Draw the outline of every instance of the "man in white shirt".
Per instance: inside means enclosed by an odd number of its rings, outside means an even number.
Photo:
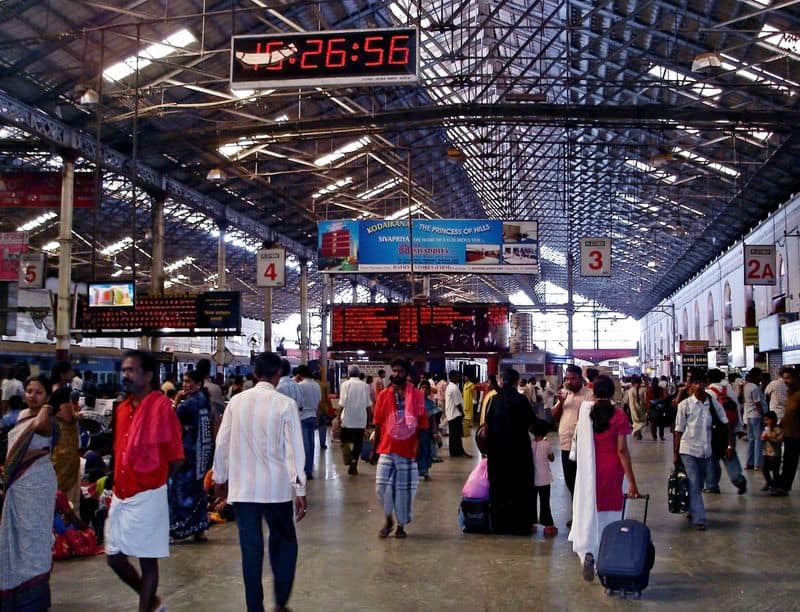
[[[724,423],[729,423],[723,407],[706,392],[707,376],[705,370],[697,369],[693,371],[689,386],[690,395],[678,404],[673,441],[673,460],[676,465],[682,462],[689,481],[689,514],[693,527],[699,531],[705,531],[706,515],[703,500],[702,489],[708,469],[708,462],[712,459],[711,432],[713,420],[710,410],[714,410],[719,420]],[[726,460],[731,458],[734,446],[730,444],[725,455]]]
[[[447,421],[449,433],[449,454],[452,458],[462,456],[468,458],[472,456],[464,451],[462,440],[463,430],[464,401],[458,386],[460,375],[458,371],[453,370],[448,374],[449,382],[445,390],[445,417]]]
[[[258,383],[255,387],[235,395],[224,415],[217,438],[213,469],[213,477],[218,489],[216,493],[234,505],[239,535],[247,607],[249,611],[264,610],[262,578],[264,548],[262,522],[266,520],[269,530],[269,552],[274,581],[275,610],[286,610],[294,579],[298,550],[294,519],[301,520],[306,512],[304,463],[305,459],[298,409],[295,401],[274,390],[281,373],[280,357],[273,353],[263,353],[255,359],[255,373]]]
[[[558,391],[557,400],[552,410],[553,419],[559,423],[558,432],[561,451],[562,466],[565,482],[572,498],[574,491],[576,472],[576,462],[569,459],[569,455],[572,443],[572,439],[576,429],[581,405],[585,401],[593,401],[593,394],[591,389],[585,386],[581,368],[575,364],[567,366],[564,376],[563,388]],[[566,524],[571,527],[571,520]]]
[[[348,369],[348,378],[340,385],[339,401],[340,410],[338,416],[341,421],[341,432],[340,437],[344,462],[348,467],[348,474],[353,475],[358,474],[357,465],[363,443],[364,433],[368,420],[368,409],[372,404],[369,385],[359,378],[360,371],[357,365],[350,365]]]
[[[315,451],[315,433],[318,421],[317,416],[318,405],[321,399],[321,391],[319,385],[312,379],[310,368],[304,364],[300,364],[295,371],[295,379],[300,389],[302,396],[302,408],[300,412],[300,417],[305,455],[305,472],[307,481],[313,479],[313,467]]]
[[[23,382],[19,379],[19,375],[16,368],[9,367],[7,375],[3,378],[2,382],[1,395],[2,405],[0,409],[0,415],[8,410],[10,398],[14,396],[24,397],[24,387]]]

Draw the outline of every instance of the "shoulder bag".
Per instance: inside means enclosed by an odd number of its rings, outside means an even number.
[[[712,419],[711,438],[712,455],[717,458],[722,458],[725,456],[729,442],[729,434],[728,425],[720,420],[716,412],[712,397],[707,395],[709,403],[709,408]]]

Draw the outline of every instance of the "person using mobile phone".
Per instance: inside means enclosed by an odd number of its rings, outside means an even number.
[[[15,425],[8,434],[9,449],[4,467],[5,477],[5,498],[0,527],[0,589],[2,593],[2,609],[18,609],[47,610],[51,607],[49,578],[52,562],[52,529],[57,487],[56,473],[50,458],[57,426],[54,417],[54,408],[48,404],[51,386],[46,376],[28,378],[24,386],[26,408],[21,411]],[[19,546],[18,542],[25,542],[26,546]]]

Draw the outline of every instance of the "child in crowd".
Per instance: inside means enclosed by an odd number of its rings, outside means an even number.
[[[782,428],[778,426],[778,421],[776,413],[770,410],[763,417],[764,428],[761,434],[761,440],[765,442],[763,449],[763,463],[762,468],[766,483],[761,491],[773,490],[777,485],[781,463],[783,435]]]
[[[532,450],[534,461],[534,487],[535,495],[538,500],[538,512],[535,513],[533,530],[535,531],[535,525],[540,524],[544,526],[544,537],[554,537],[559,532],[553,521],[550,506],[550,486],[552,479],[550,464],[555,458],[550,443],[546,437],[548,430],[548,424],[542,420],[536,420],[531,428],[534,438],[532,445]]]

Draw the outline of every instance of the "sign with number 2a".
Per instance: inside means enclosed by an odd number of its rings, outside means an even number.
[[[580,239],[580,272],[581,276],[597,276],[606,277],[611,276],[611,239],[606,237],[586,237]]]
[[[776,272],[776,250],[775,245],[745,245],[744,250],[745,257],[744,274],[744,285],[760,285],[775,286],[777,283]]]
[[[266,287],[281,287],[285,285],[285,249],[281,248],[260,249],[257,255],[256,276],[257,286]]]

